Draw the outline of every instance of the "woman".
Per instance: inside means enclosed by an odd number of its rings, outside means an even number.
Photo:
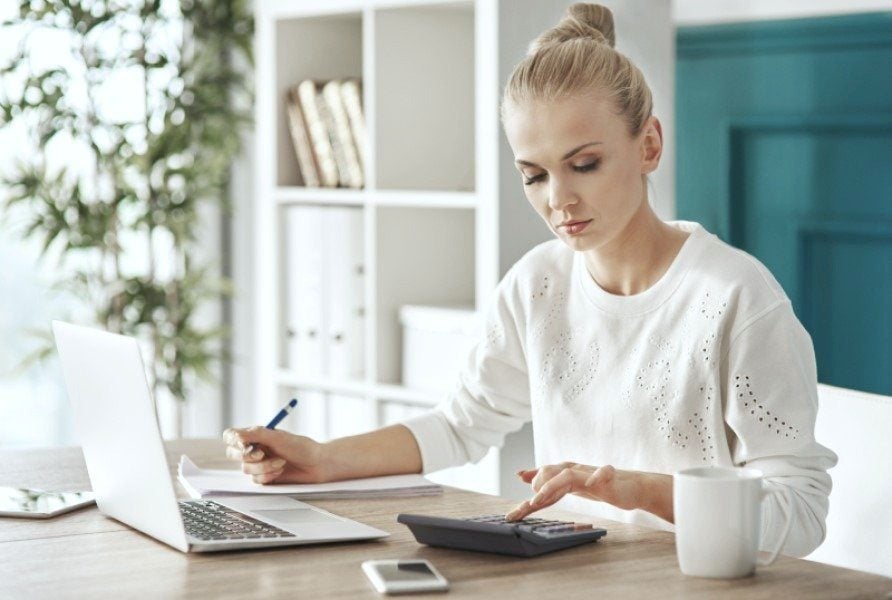
[[[501,444],[505,435],[532,419],[537,468],[517,473],[536,493],[507,515],[514,520],[557,502],[569,510],[665,528],[673,522],[671,472],[695,465],[745,465],[762,470],[771,486],[786,486],[794,493],[794,525],[783,552],[806,556],[823,541],[834,454],[813,440],[817,406],[816,373],[812,344],[779,284],[758,260],[722,242],[694,222],[661,222],[647,202],[647,175],[658,167],[662,148],[662,125],[652,113],[651,93],[639,70],[615,49],[611,11],[598,5],[574,4],[561,23],[538,38],[513,73],[504,91],[501,118],[530,202],[557,238],[530,250],[503,278],[487,311],[483,337],[470,357],[454,393],[433,411],[398,425],[322,444],[301,436],[258,428],[227,430],[228,453],[257,483],[308,482],[401,473],[429,472],[481,459],[489,447]],[[778,540],[782,500],[775,494],[763,508],[763,546],[772,548]],[[244,457],[242,447],[254,442],[266,449]]]

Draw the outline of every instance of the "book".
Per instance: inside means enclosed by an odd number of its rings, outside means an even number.
[[[363,172],[367,163],[367,130],[362,108],[361,81],[356,79],[347,79],[342,81],[340,88],[342,102],[350,124],[350,129],[354,142],[360,167]]]
[[[333,153],[329,131],[320,111],[318,86],[315,80],[307,79],[298,84],[298,95],[305,120],[322,187],[337,187],[339,178],[338,172]]]
[[[442,487],[420,475],[412,474],[364,478],[317,484],[255,484],[250,476],[237,469],[207,469],[198,467],[188,456],[182,454],[178,466],[178,480],[191,498],[202,498],[215,495],[244,494],[283,494],[300,500],[317,499],[404,497],[435,495],[442,493]]]
[[[293,86],[287,91],[286,100],[286,112],[289,129],[297,160],[303,186],[308,187],[320,187],[320,182],[318,172],[306,121],[301,106],[297,86]]]
[[[337,80],[331,80],[322,85],[320,105],[324,107],[324,113],[329,129],[334,154],[338,167],[341,185],[349,188],[358,189],[363,187],[363,176],[362,167],[359,161],[347,114],[342,100],[341,89],[341,82]]]

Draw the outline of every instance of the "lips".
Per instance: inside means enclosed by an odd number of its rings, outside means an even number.
[[[585,220],[573,220],[562,223],[557,228],[563,229],[567,234],[572,235],[580,233],[587,228],[587,226],[591,223],[593,219],[589,219]]]

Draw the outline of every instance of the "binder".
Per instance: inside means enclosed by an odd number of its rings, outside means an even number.
[[[326,275],[325,298],[327,335],[324,342],[327,354],[328,377],[335,379],[357,380],[363,378],[365,315],[364,288],[363,213],[360,208],[325,208],[327,213],[324,228],[327,232],[325,245]]]
[[[385,426],[403,422],[425,413],[429,410],[428,408],[397,402],[389,401],[383,401],[381,407],[382,425]]]
[[[326,374],[324,339],[326,331],[324,302],[325,284],[324,240],[323,221],[325,208],[316,207],[292,207],[285,210],[285,227],[284,244],[285,248],[284,273],[286,341],[286,367],[300,377],[320,377]]]
[[[290,420],[294,424],[291,430],[295,433],[309,437],[320,442],[328,441],[327,399],[325,393],[315,390],[299,390],[294,393],[300,400]]]
[[[355,396],[340,394],[328,394],[328,434],[330,439],[353,435],[366,432],[376,428],[377,424],[375,403],[371,400],[361,396]]]

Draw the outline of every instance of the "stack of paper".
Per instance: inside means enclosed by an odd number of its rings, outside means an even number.
[[[186,456],[182,454],[178,468],[178,479],[192,498],[201,498],[214,495],[247,494],[283,494],[303,500],[308,499],[370,498],[383,497],[405,497],[441,494],[443,488],[420,475],[399,475],[358,479],[319,484],[257,484],[247,475],[238,470],[218,469],[202,469]]]

